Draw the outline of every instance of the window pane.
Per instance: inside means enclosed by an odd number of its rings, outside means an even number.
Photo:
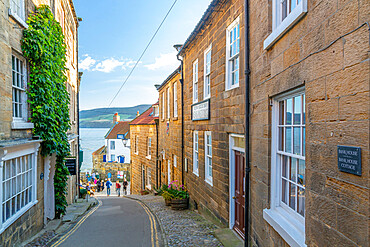
[[[284,151],[284,129],[283,127],[279,127],[278,129],[279,135],[279,141],[278,146],[279,144],[278,149],[280,151]]]
[[[287,181],[284,179],[282,179],[282,201],[287,204],[287,192],[286,194],[287,190]]]
[[[302,115],[303,121],[302,119],[304,125],[305,123],[305,96],[303,93],[302,98],[302,105],[303,117]]]
[[[293,107],[293,102],[291,98],[286,100],[286,120],[285,124],[287,125],[291,125],[292,123]]]
[[[285,129],[285,150],[286,152],[290,152],[291,154],[292,150],[292,135],[291,131],[292,133],[292,128],[288,127],[286,128]]]
[[[17,211],[19,211],[21,207],[21,195],[20,193],[17,197]]]
[[[288,174],[289,158],[286,156],[282,156],[282,176],[286,178],[288,178]]]
[[[298,0],[290,0],[290,12],[294,10],[296,6],[296,1]]]
[[[297,209],[298,213],[302,215],[303,216],[305,215],[304,210],[305,212],[305,189],[301,188],[299,188],[298,191]]]
[[[291,183],[289,183],[289,206],[293,209],[295,210],[295,206],[296,192],[296,185],[295,185]]]
[[[298,184],[305,186],[305,160],[299,160],[298,165]]]
[[[282,20],[281,18],[282,22],[287,16],[287,0],[283,0],[281,4],[282,4]]]
[[[293,130],[294,128],[293,142],[294,146],[293,144],[293,152],[294,154],[298,154],[299,155],[301,151],[300,152],[301,146],[301,128],[299,127],[294,127]]]
[[[303,129],[302,132],[303,132],[302,135],[302,150],[303,154],[301,155],[305,156],[305,127],[301,128]]]
[[[285,110],[284,109],[285,101],[280,101],[279,104],[279,125],[283,125],[284,123],[284,114]]]
[[[294,97],[294,124],[297,125],[301,124],[301,117],[302,105],[302,101],[301,96],[296,96],[298,97]]]
[[[297,170],[297,159],[295,158],[289,158],[291,159],[290,168],[290,180],[294,182],[296,182],[297,174],[296,176]]]

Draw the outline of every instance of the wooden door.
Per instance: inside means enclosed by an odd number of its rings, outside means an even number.
[[[244,238],[245,230],[245,195],[244,191],[245,173],[245,160],[244,153],[238,152],[240,151],[235,151],[235,206],[235,220],[234,229],[240,236]]]

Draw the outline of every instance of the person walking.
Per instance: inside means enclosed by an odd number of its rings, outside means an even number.
[[[108,179],[106,183],[107,192],[107,196],[110,196],[110,191],[111,193],[110,189],[112,185],[112,183],[108,177]]]
[[[104,180],[102,178],[101,183],[101,190],[103,193],[104,189]]]
[[[101,183],[99,180],[97,183],[97,192],[100,192],[101,188]]]
[[[120,190],[121,186],[118,180],[116,182],[116,192],[118,196],[119,198],[120,196]]]
[[[125,177],[124,180],[122,184],[123,186],[123,191],[126,196],[127,194],[127,189],[128,183]]]

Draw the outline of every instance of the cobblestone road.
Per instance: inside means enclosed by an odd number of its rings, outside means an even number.
[[[215,246],[223,246],[211,233],[218,228],[215,225],[204,219],[202,216],[195,212],[190,210],[178,211],[171,210],[170,207],[166,207],[163,198],[159,196],[145,195],[147,196],[131,195],[129,197],[140,200],[148,206],[157,217],[160,222],[162,227],[169,247],[180,246],[208,246],[206,247]]]

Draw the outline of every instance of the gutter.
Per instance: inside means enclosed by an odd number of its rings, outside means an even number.
[[[245,182],[245,213],[244,211],[245,219],[245,233],[244,246],[247,247],[250,245],[250,220],[249,214],[250,208],[249,210],[250,194],[250,157],[249,153],[250,147],[249,135],[250,131],[250,63],[249,58],[250,46],[249,35],[250,37],[249,16],[249,0],[244,0],[244,9],[245,15],[244,19],[245,29],[245,72],[244,70],[245,78]]]

